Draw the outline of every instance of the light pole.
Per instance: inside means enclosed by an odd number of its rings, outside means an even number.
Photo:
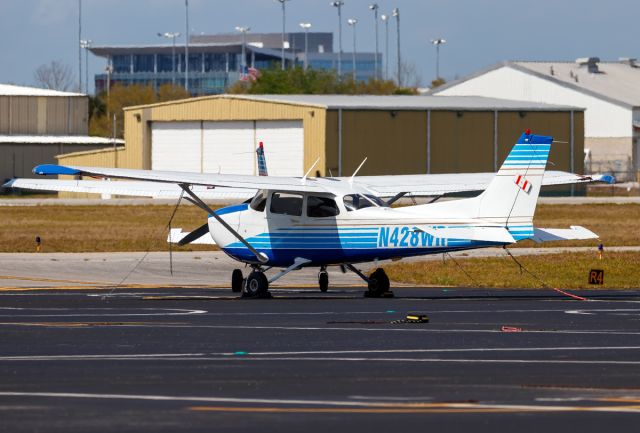
[[[375,53],[374,68],[375,74],[374,72],[375,79],[379,79],[378,64],[379,49],[378,40],[378,12],[379,6],[375,3],[369,6],[369,9],[374,12],[375,30]]]
[[[285,5],[288,0],[276,0],[281,4],[282,12],[282,33],[281,62],[281,68],[284,72],[285,68]]]
[[[180,32],[166,32],[164,33],[156,33],[160,37],[164,37],[172,40],[172,83],[175,87],[176,75],[175,52],[176,44],[176,38],[180,36]]]
[[[353,43],[352,64],[352,76],[354,83],[356,80],[356,25],[358,21],[357,19],[351,18],[347,20],[349,26],[352,26],[353,32]]]
[[[79,92],[83,91],[82,90],[82,48],[81,44],[82,38],[82,0],[78,0],[78,44],[79,42],[78,51],[78,61],[79,73],[78,77],[79,83]]]
[[[91,46],[92,41],[91,40],[87,40],[81,39],[80,42],[80,46],[85,49],[85,94],[88,94],[88,60],[89,50],[88,50]]]
[[[439,51],[440,45],[445,44],[446,44],[447,40],[440,38],[436,39],[431,39],[430,41],[432,44],[436,46],[436,80],[440,78],[439,69]]]
[[[241,66],[241,74],[245,74],[246,72],[246,54],[245,50],[246,44],[246,34],[249,30],[250,32],[250,27],[246,27],[238,26],[234,29],[242,34],[242,43]]]
[[[304,68],[305,72],[308,68],[308,32],[312,25],[308,23],[303,22],[299,24],[301,28],[303,28],[305,32],[305,53]]]
[[[338,37],[339,41],[338,60],[338,78],[340,78],[342,70],[341,66],[342,56],[342,38],[341,15],[341,8],[344,4],[344,1],[339,0],[330,2],[330,5],[337,8],[338,14]]]
[[[401,67],[401,51],[400,46],[401,48],[400,39],[400,13],[398,8],[393,8],[392,15],[396,18],[397,24],[397,74],[398,86],[400,87],[402,86]]]
[[[389,80],[389,16],[384,14],[380,16],[382,20],[385,24],[385,72],[384,76],[385,80]]]
[[[185,47],[185,90],[189,91],[189,9],[188,0],[185,0],[185,19],[186,31],[185,36],[186,34]]]

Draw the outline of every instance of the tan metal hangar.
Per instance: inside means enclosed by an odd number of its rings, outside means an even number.
[[[488,172],[496,170],[521,133],[528,128],[538,134],[551,135],[561,142],[553,147],[550,158],[555,169],[581,173],[583,169],[584,113],[583,108],[479,97],[416,96],[283,95],[217,95],[125,108],[125,147],[117,150],[117,157],[112,149],[59,156],[59,163],[65,165],[86,165],[128,168],[222,173],[257,174],[254,150],[263,141],[270,175],[302,176],[318,160],[310,175],[350,176],[366,156],[366,162],[359,173],[365,175],[466,172]]]

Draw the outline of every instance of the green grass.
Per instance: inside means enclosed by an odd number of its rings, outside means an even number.
[[[103,205],[99,206],[20,206],[0,207],[0,252],[32,252],[35,248],[34,238],[38,236],[42,237],[44,252],[69,252],[144,251],[149,248],[153,251],[162,251],[168,248],[166,241],[166,226],[174,207],[170,205],[122,206]],[[626,245],[640,245],[640,204],[590,204],[586,205],[539,205],[534,224],[544,227],[567,228],[571,225],[582,225],[599,234],[605,246]],[[189,231],[206,222],[207,214],[192,205],[181,205],[171,226]],[[516,246],[595,246],[601,241],[595,240],[560,242],[536,244],[530,241],[520,242]],[[212,246],[191,246],[177,248],[177,250],[207,250]]]
[[[640,252],[616,252],[606,253],[601,261],[595,250],[593,252],[577,253],[551,254],[517,257],[518,261],[538,279],[524,271],[508,256],[496,258],[456,258],[455,261],[450,258],[420,262],[397,263],[384,267],[391,280],[409,284],[442,286],[508,288],[544,288],[539,278],[551,287],[563,289],[592,288],[636,288],[640,286]],[[604,269],[604,285],[589,285],[588,280],[590,269]]]

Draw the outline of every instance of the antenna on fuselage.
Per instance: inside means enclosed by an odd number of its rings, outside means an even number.
[[[349,183],[353,183],[354,178],[365,163],[367,161],[367,157],[366,156],[354,172],[350,179],[349,178]]]
[[[320,159],[320,157],[318,157],[312,165],[304,175],[301,180],[302,183],[304,184],[306,181],[306,179],[309,174],[314,168],[316,166]]]

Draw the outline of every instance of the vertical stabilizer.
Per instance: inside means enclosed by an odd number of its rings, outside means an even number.
[[[263,142],[260,142],[258,147],[256,150],[258,168],[258,172],[259,176],[268,176],[268,174],[265,156],[263,144]]]
[[[533,218],[550,150],[553,137],[531,134],[528,129],[519,139],[509,154],[498,172],[487,188],[478,198],[477,217],[483,219],[497,223],[505,224],[516,240],[527,238],[533,236]]]

